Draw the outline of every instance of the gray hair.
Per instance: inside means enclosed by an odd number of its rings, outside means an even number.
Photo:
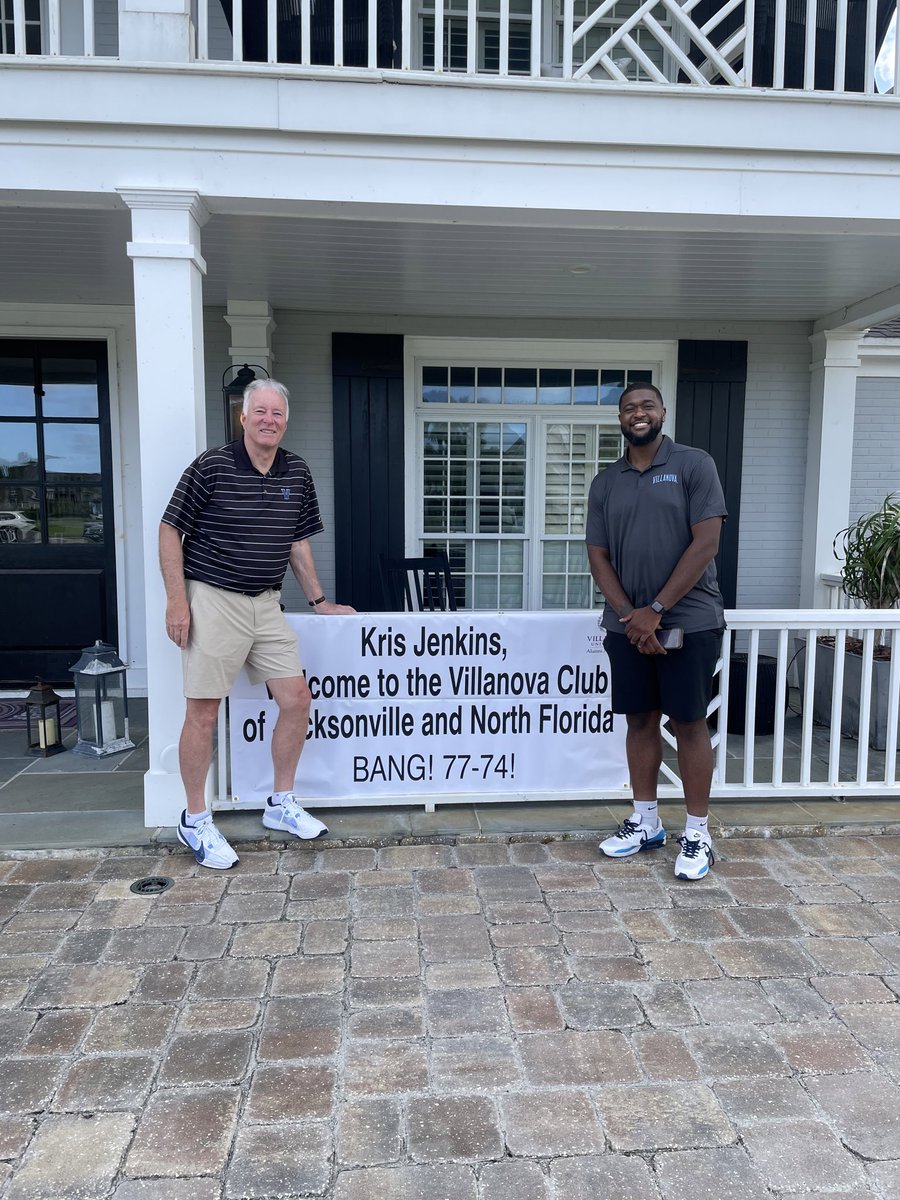
[[[285,407],[285,418],[289,418],[289,408],[290,396],[287,387],[279,381],[272,379],[254,379],[245,389],[243,395],[243,406],[242,411],[245,416],[248,412],[251,398],[254,393],[263,390],[271,390],[277,393],[283,399]]]

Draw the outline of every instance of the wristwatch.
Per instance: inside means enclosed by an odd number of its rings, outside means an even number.
[[[649,606],[653,612],[660,616],[664,615],[667,610],[665,606],[661,604],[658,600],[654,600]]]

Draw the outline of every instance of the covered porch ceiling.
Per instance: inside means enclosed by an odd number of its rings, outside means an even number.
[[[708,218],[669,224],[603,219],[558,224],[521,209],[505,224],[450,215],[364,218],[357,206],[352,215],[213,213],[202,231],[202,252],[209,270],[204,282],[204,304],[223,306],[231,299],[266,299],[277,309],[429,316],[540,319],[628,319],[696,321],[818,321],[900,285],[900,227],[805,224],[709,226]],[[0,207],[0,243],[3,247],[0,303],[130,305],[133,301],[132,266],[126,252],[131,220],[125,209]]]

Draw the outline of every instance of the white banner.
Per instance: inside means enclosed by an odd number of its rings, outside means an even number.
[[[625,721],[611,712],[609,666],[597,613],[452,613],[364,614],[348,617],[287,615],[299,639],[301,658],[313,697],[308,736],[296,779],[297,796],[331,806],[453,801],[587,798],[624,792],[628,778],[624,747]],[[258,808],[272,791],[271,736],[278,713],[264,686],[253,687],[243,672],[229,697],[231,785],[234,803]]]

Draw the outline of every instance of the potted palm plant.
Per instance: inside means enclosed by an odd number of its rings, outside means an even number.
[[[833,539],[835,556],[844,561],[841,569],[842,589],[848,598],[858,601],[867,608],[884,609],[900,607],[900,494],[892,493],[877,511],[859,517]],[[888,697],[891,650],[886,629],[877,629],[875,637],[869,740],[873,749],[884,750],[886,746]],[[848,637],[845,644],[844,694],[842,704],[842,730],[846,733],[859,735],[859,706],[862,671],[862,642]],[[834,638],[819,638],[813,720],[826,724],[830,719],[833,672]]]

